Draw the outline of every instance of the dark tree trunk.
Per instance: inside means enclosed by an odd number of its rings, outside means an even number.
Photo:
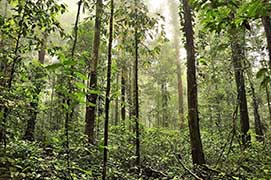
[[[138,48],[139,41],[138,24],[137,22],[138,14],[137,10],[138,12],[137,5],[138,7],[137,1],[139,0],[134,0],[135,6],[135,32],[134,36],[135,46],[135,53],[134,72],[134,85],[133,90],[134,106],[133,117],[135,120],[136,141],[136,163],[139,167],[140,163],[140,137],[139,120],[139,105],[138,86],[138,63],[139,55],[138,51],[139,47]]]
[[[111,8],[110,18],[109,27],[109,32],[108,51],[108,58],[107,77],[106,96],[105,109],[105,113],[104,132],[104,145],[103,164],[103,170],[102,179],[105,180],[106,178],[107,161],[108,151],[108,128],[109,116],[110,100],[110,96],[111,78],[111,73],[112,55],[112,50],[113,32],[113,25],[114,7],[114,2],[115,1],[111,0],[110,4]]]
[[[270,97],[270,93],[268,88],[268,84],[266,87],[267,104],[268,104],[269,116],[270,122],[271,120],[271,106]]]
[[[269,67],[271,67],[271,21],[269,16],[266,16],[262,17],[262,24],[263,24],[266,36],[267,45],[267,49],[269,54]]]
[[[96,0],[96,16],[95,21],[94,38],[93,45],[92,58],[89,62],[90,71],[89,75],[89,79],[88,88],[91,90],[97,90],[97,68],[99,60],[99,50],[100,42],[101,24],[101,20],[103,9],[103,1],[101,0]],[[96,92],[91,94],[87,94],[86,99],[87,99],[86,114],[85,119],[86,123],[85,130],[85,134],[87,135],[89,143],[94,144],[95,140],[94,134],[95,134],[94,130],[95,124],[95,115],[96,117],[95,111],[97,96]]]
[[[244,50],[243,45],[244,47],[244,30],[243,28],[241,33],[238,32],[240,32],[239,28],[238,30],[234,27],[232,27],[231,36],[231,40],[232,60],[234,69],[236,85],[238,97],[238,101],[240,114],[240,120],[242,136],[242,142],[245,146],[250,140],[250,136],[248,133],[250,127],[249,122],[248,110],[247,103],[245,86],[245,82],[243,68],[242,61],[243,61],[245,57]]]
[[[115,118],[114,116],[115,121],[114,124],[117,125],[118,125],[119,119],[119,97],[117,96],[115,100],[115,114],[114,112]],[[116,91],[119,92],[119,73],[117,73],[116,76]]]
[[[121,76],[121,118],[123,123],[125,123],[126,113],[125,94],[126,96],[126,81],[125,74],[125,70],[124,68],[126,67],[122,67]]]
[[[198,111],[198,105],[197,88],[196,75],[195,56],[195,52],[193,32],[192,21],[191,8],[188,2],[188,0],[183,0],[184,22],[184,30],[186,43],[185,45],[187,53],[187,80],[188,102],[188,117],[189,123],[190,139],[192,154],[192,159],[194,164],[205,164],[205,160],[203,150],[200,132],[199,120]]]
[[[256,139],[259,141],[263,141],[264,139],[264,134],[263,127],[260,116],[259,111],[258,101],[256,95],[255,91],[254,86],[251,80],[249,80],[251,91],[252,98],[253,102],[254,120],[255,127]]]

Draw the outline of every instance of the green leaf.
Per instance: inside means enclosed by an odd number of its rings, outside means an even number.
[[[55,70],[60,67],[63,66],[61,63],[56,63],[54,64],[53,64],[46,66],[46,69],[49,70]]]
[[[75,72],[75,74],[79,79],[84,80],[88,80],[88,77],[86,75],[79,72]]]
[[[77,82],[76,81],[75,86],[80,89],[84,89],[88,87],[83,83],[79,82]]]

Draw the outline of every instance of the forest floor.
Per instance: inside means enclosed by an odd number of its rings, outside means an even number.
[[[135,165],[135,156],[134,137],[133,132],[128,129],[121,126],[115,126],[110,129],[110,139],[108,169],[108,179],[125,180],[148,179],[233,179],[264,180],[271,179],[271,146],[270,135],[266,136],[265,142],[258,142],[253,139],[250,145],[245,149],[241,148],[237,137],[228,132],[208,132],[202,131],[202,137],[207,164],[203,166],[192,166],[191,162],[188,130],[181,132],[162,129],[146,129],[141,132],[141,167]],[[95,145],[86,145],[84,136],[75,132],[70,134],[69,150],[66,148],[65,139],[61,133],[57,134],[52,134],[41,142],[29,142],[18,140],[8,143],[6,149],[1,149],[0,164],[0,180],[14,179],[24,179],[28,180],[41,179],[55,180],[72,179],[76,180],[93,179],[101,179],[103,150],[102,140],[97,141]]]

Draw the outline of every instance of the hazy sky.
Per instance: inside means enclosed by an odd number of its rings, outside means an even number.
[[[171,34],[173,33],[170,33],[171,28],[170,27],[170,17],[169,10],[167,4],[168,1],[174,1],[172,0],[147,0],[149,9],[152,12],[160,12],[165,18],[165,28],[168,38],[171,38]],[[77,10],[77,2],[79,1],[71,0],[62,0],[68,7],[68,12],[60,19],[65,23],[68,29],[69,23],[73,24],[74,22]],[[83,19],[84,15],[81,14],[81,20]],[[64,25],[65,27],[65,24]]]

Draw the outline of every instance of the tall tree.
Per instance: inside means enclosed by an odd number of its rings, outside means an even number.
[[[235,77],[237,92],[240,116],[240,120],[242,136],[242,141],[244,145],[250,140],[250,136],[248,133],[250,127],[249,123],[249,119],[247,102],[245,85],[244,72],[243,65],[245,56],[244,47],[244,43],[245,31],[244,27],[240,27],[239,29],[233,25],[232,26],[230,32],[231,41],[232,61],[233,64]]]
[[[89,72],[88,76],[89,80],[88,85],[89,90],[97,90],[97,68],[99,61],[99,51],[100,43],[101,25],[101,21],[103,10],[103,1],[101,0],[96,0],[95,24],[94,34],[94,38],[92,52],[92,57],[90,61],[89,59]],[[94,134],[95,120],[95,112],[97,96],[97,93],[89,93],[91,94],[87,94],[86,99],[87,99],[85,121],[86,121],[85,132],[88,138],[88,142],[92,144],[94,144],[95,140]]]
[[[256,139],[259,141],[263,141],[264,139],[264,134],[263,127],[260,116],[259,110],[258,97],[257,99],[256,94],[254,86],[252,81],[250,77],[248,77],[251,91],[251,93],[253,104],[254,120],[255,131],[256,135]]]
[[[133,106],[134,104],[133,118],[135,119],[135,123],[136,141],[136,164],[139,165],[140,163],[140,138],[139,119],[139,107],[138,82],[138,69],[139,51],[139,46],[138,48],[139,42],[138,23],[138,0],[134,0],[135,12],[134,37],[135,58],[134,65],[134,72],[133,93],[133,99],[134,97]]]
[[[117,94],[115,101],[115,107],[114,120],[115,118],[114,124],[117,125],[118,125],[119,121],[119,98]],[[117,72],[116,75],[116,91],[119,92],[119,72]]]
[[[108,129],[109,117],[110,99],[111,78],[111,73],[112,55],[112,50],[113,32],[113,26],[114,8],[114,1],[112,0],[110,2],[110,14],[109,31],[108,50],[108,57],[107,76],[106,95],[105,109],[105,113],[104,132],[104,145],[103,164],[103,174],[102,179],[105,180],[106,178],[106,174],[108,150]]]
[[[169,3],[171,11],[170,9],[172,19],[171,22],[172,22],[174,39],[173,41],[175,50],[175,56],[176,68],[176,72],[178,84],[178,109],[180,125],[180,129],[184,127],[184,105],[183,98],[184,100],[183,94],[183,90],[182,73],[182,69],[180,59],[180,37],[179,39],[180,34],[180,30],[178,14],[178,5],[176,1],[174,0],[173,0]]]
[[[126,97],[125,99],[126,91],[126,78],[125,69],[125,65],[122,65],[121,74],[121,119],[123,123],[124,123],[126,116]]]
[[[201,139],[199,123],[198,108],[197,85],[196,76],[195,51],[194,42],[192,21],[191,8],[189,4],[188,0],[182,0],[183,4],[184,25],[185,43],[186,41],[185,46],[187,53],[187,82],[188,104],[188,121],[189,125],[190,139],[192,154],[192,159],[194,164],[205,164],[205,160],[203,150]]]

